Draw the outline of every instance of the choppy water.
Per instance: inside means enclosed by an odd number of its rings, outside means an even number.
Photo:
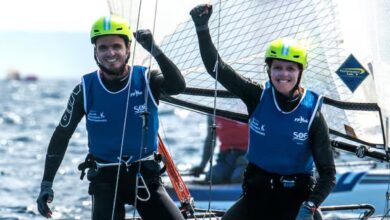
[[[33,219],[42,219],[36,208],[36,198],[39,193],[44,164],[45,155],[50,138],[66,106],[68,97],[73,88],[78,82],[77,80],[43,80],[36,82],[0,81],[0,212],[0,220]],[[84,160],[87,150],[87,141],[85,127],[85,120],[80,123],[71,140],[65,157],[55,179],[54,186],[55,199],[51,206],[54,212],[53,219],[90,219],[91,200],[87,193],[88,181],[80,181],[77,165]],[[160,104],[160,132],[165,140],[175,161],[183,167],[192,164],[197,164],[200,160],[200,156],[206,131],[206,118],[202,115]],[[207,208],[208,204],[197,203],[198,207]],[[226,203],[223,207],[229,207],[232,203]],[[222,208],[218,207],[212,205],[212,208]]]
[[[35,201],[39,191],[43,171],[45,155],[50,138],[64,110],[71,91],[78,81],[45,80],[36,82],[0,81],[0,203],[0,220],[23,219],[42,219],[37,210]],[[54,186],[54,201],[52,205],[55,219],[90,219],[90,199],[87,193],[88,181],[80,181],[77,165],[84,160],[87,149],[87,144],[84,119],[79,125],[71,140],[65,157],[55,179]],[[173,156],[178,163],[197,163],[200,159],[200,151],[206,128],[206,121],[203,115],[176,109],[161,103],[160,108],[162,133]],[[187,129],[182,129],[185,124]]]

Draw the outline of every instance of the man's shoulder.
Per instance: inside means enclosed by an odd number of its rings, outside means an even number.
[[[76,95],[80,95],[78,94],[82,93],[83,89],[82,84],[81,82],[77,84],[74,88],[72,92],[72,94]]]
[[[140,65],[135,65],[134,64],[133,69],[136,70],[146,71],[148,68],[144,66]]]
[[[95,70],[95,71],[87,73],[82,76],[82,78],[94,76],[97,74],[97,70]]]

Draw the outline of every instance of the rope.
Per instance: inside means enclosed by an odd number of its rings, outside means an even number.
[[[163,157],[164,158],[164,162],[168,176],[176,193],[181,204],[184,209],[186,209],[185,212],[190,212],[190,214],[193,214],[194,212],[193,200],[187,187],[175,165],[173,160],[171,156],[160,135],[158,135],[158,150]]]

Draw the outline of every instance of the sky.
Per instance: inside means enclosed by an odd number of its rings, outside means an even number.
[[[8,71],[17,69],[22,75],[33,74],[45,78],[79,78],[85,73],[94,71],[96,66],[93,56],[93,48],[89,41],[89,31],[92,24],[98,17],[109,14],[108,2],[112,3],[113,8],[121,8],[131,21],[132,28],[136,30],[139,3],[142,3],[139,28],[146,28],[153,29],[153,21],[155,17],[155,5],[157,1],[156,26],[154,34],[157,42],[161,42],[164,36],[173,32],[178,24],[190,19],[189,12],[196,5],[202,3],[210,3],[212,0],[11,0],[13,1],[1,1],[0,6],[0,60],[0,79],[4,78]],[[362,54],[366,57],[372,57],[371,53],[360,42],[369,42],[367,34],[373,31],[362,31],[362,24],[369,26],[367,18],[373,15],[367,16],[368,9],[374,4],[363,3],[372,1],[360,0],[344,0],[339,2],[345,10],[341,14],[343,18],[342,26],[348,40],[347,45],[357,55]],[[146,54],[141,52],[135,56],[137,60],[143,60]],[[361,16],[362,13],[355,13],[362,10],[366,16]],[[119,2],[123,2],[122,8]]]
[[[15,70],[20,72],[22,76],[32,74],[44,78],[79,78],[84,74],[95,70],[96,66],[93,56],[93,48],[89,40],[89,34],[90,28],[94,21],[101,16],[109,14],[108,0],[13,0],[11,1],[2,1],[0,8],[0,56],[0,79],[4,78],[9,71]],[[200,3],[206,3],[206,0],[157,0],[156,26],[154,34],[156,42],[160,42],[164,36],[174,31],[176,26],[180,23],[190,19],[189,13],[190,9]],[[119,2],[126,2],[120,8],[133,12],[125,13],[130,19],[134,31],[137,25],[138,7],[141,2],[140,24],[139,28],[153,29],[156,0],[110,0],[114,7],[121,6]]]

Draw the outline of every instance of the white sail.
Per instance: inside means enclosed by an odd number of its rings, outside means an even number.
[[[209,25],[213,40],[223,60],[242,75],[255,81],[262,82],[268,79],[264,71],[264,52],[268,43],[272,40],[281,37],[293,37],[305,44],[309,51],[309,66],[304,74],[302,82],[304,86],[332,99],[352,102],[377,103],[381,98],[377,95],[383,90],[378,83],[374,81],[374,76],[378,78],[383,75],[379,70],[384,68],[380,59],[386,59],[386,50],[381,49],[370,52],[370,56],[358,49],[363,43],[352,43],[358,39],[363,39],[368,48],[375,46],[371,34],[367,34],[368,30],[358,36],[359,32],[351,35],[346,27],[350,27],[350,15],[357,12],[354,10],[348,11],[348,5],[344,1],[322,0],[315,1],[309,0],[247,0],[231,1],[213,1],[214,12],[210,20]],[[187,86],[208,89],[214,89],[214,80],[207,74],[200,57],[197,39],[193,22],[189,19],[177,26],[175,32],[165,37],[162,44],[163,49],[185,75]],[[382,129],[378,112],[347,111],[325,106],[322,110],[331,128],[344,133],[344,125],[348,125],[354,128],[358,136],[368,141],[376,143],[383,143]],[[335,72],[350,54],[354,55],[366,70],[373,70],[369,74],[354,92],[350,90]],[[217,98],[217,108],[246,114],[246,109],[240,100]],[[195,103],[210,107],[213,106],[213,97],[186,95],[179,95],[174,98],[191,103]],[[367,0],[362,0],[349,5],[363,4],[362,9],[371,10],[366,4],[374,4]],[[378,4],[389,4],[384,1],[375,1],[375,7],[384,7]],[[363,19],[367,18],[364,13],[357,13]],[[380,60],[373,56],[375,51]],[[381,40],[381,44],[390,44]],[[220,89],[225,90],[222,86],[218,85]],[[371,32],[376,36],[380,36]],[[368,64],[372,64],[373,68]]]
[[[372,96],[376,96],[377,101],[386,112],[388,116],[390,112],[390,102],[386,101],[390,94],[390,88],[388,88],[390,81],[390,27],[388,19],[390,15],[390,2],[385,0],[375,0],[371,1],[367,0],[347,0],[338,2],[340,10],[341,25],[346,48],[351,51],[364,61],[372,64],[371,72],[374,76],[375,90],[367,89],[366,92]]]

